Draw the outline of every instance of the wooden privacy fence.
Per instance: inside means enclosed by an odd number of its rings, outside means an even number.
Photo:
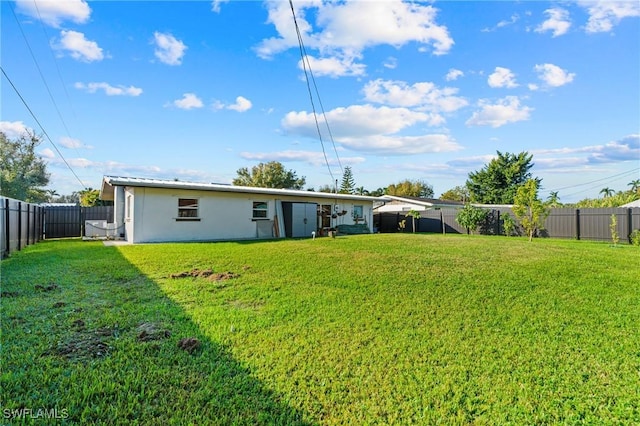
[[[82,207],[78,206],[43,206],[0,196],[0,247],[1,259],[9,256],[11,252],[18,251],[29,245],[45,239],[75,237],[83,236],[85,220],[103,220],[111,223],[113,219],[113,206]]]
[[[582,209],[566,208],[552,208],[546,220],[544,229],[538,232],[538,237],[561,238],[568,238],[599,241],[611,241],[610,223],[612,214],[617,218],[617,231],[620,237],[620,242],[628,242],[629,236],[633,230],[640,229],[640,208],[586,208]],[[416,232],[437,233],[466,233],[466,229],[460,226],[455,220],[458,210],[454,209],[420,211],[421,218],[416,220]],[[379,232],[387,233],[400,232],[399,223],[404,220],[405,224],[404,232],[413,232],[413,219],[404,213],[382,213],[374,215],[374,225]],[[503,234],[503,217],[506,212],[515,219],[513,212],[510,208],[489,209],[487,220],[480,226],[478,233],[488,235],[496,235]],[[517,225],[516,232],[522,236],[522,229]]]

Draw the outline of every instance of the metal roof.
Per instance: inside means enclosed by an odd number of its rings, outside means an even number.
[[[190,182],[186,181],[129,177],[111,176],[103,176],[100,198],[104,200],[114,200],[114,186],[143,187],[175,189],[196,190],[216,192],[246,193],[257,194],[289,196],[312,198],[324,198],[338,200],[383,201],[389,201],[383,197],[364,196],[360,195],[328,193],[300,190],[267,188],[239,186],[215,183]]]

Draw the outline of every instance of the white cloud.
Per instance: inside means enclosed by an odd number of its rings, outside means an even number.
[[[334,141],[349,149],[366,152],[374,152],[392,155],[403,155],[430,152],[441,152],[459,150],[461,148],[450,136],[441,134],[413,135],[400,135],[400,131],[405,131],[416,124],[429,122],[434,119],[432,115],[404,108],[376,107],[369,105],[354,105],[346,108],[337,108],[325,114],[330,125]],[[301,135],[311,138],[318,138],[314,115],[303,111],[288,113],[282,121],[282,126],[287,132]],[[324,123],[324,117],[318,117],[322,131]]]
[[[468,101],[462,97],[454,96],[458,93],[458,89],[449,87],[439,88],[434,84],[430,82],[420,82],[409,86],[406,82],[377,79],[366,84],[363,90],[367,101],[394,106],[415,108],[420,111],[429,111],[437,114],[441,112],[450,113],[468,105]],[[443,118],[434,116],[435,120],[430,120],[432,125],[439,125],[445,123]]]
[[[238,96],[236,99],[234,104],[226,104],[218,100],[215,101],[212,106],[214,109],[219,110],[225,109],[232,110],[239,112],[244,112],[252,108],[252,102],[246,98],[242,96]]]
[[[243,112],[248,110],[252,108],[252,104],[251,101],[241,96],[238,96],[235,103],[231,105],[227,106],[227,109],[233,110],[239,112]]]
[[[74,85],[75,89],[84,90],[89,93],[95,93],[99,90],[102,90],[108,96],[131,96],[136,97],[143,93],[143,89],[132,86],[127,87],[122,85],[113,86],[105,82],[91,82],[86,84],[81,82],[76,82]]]
[[[59,27],[62,22],[68,20],[78,24],[86,23],[90,18],[91,10],[87,2],[83,0],[38,0],[37,5],[35,0],[16,0],[16,6],[19,11],[35,19],[40,19],[47,24],[53,27]]]
[[[495,128],[500,127],[506,124],[525,120],[529,119],[532,108],[520,105],[520,100],[515,96],[507,96],[493,105],[486,100],[482,100],[477,104],[482,108],[478,111],[474,112],[471,118],[467,120],[466,125],[471,126],[484,126],[488,125]]]
[[[60,33],[60,41],[52,46],[59,50],[66,50],[74,59],[86,62],[100,61],[105,58],[102,50],[95,41],[91,41],[86,39],[84,34],[80,32],[69,30],[62,30]]]
[[[544,82],[547,87],[559,87],[572,82],[575,76],[575,73],[569,73],[561,68],[555,65],[551,64],[537,64],[534,68],[538,74],[538,78]]]
[[[637,163],[640,156],[640,134],[631,134],[619,140],[609,142],[602,146],[598,146],[594,153],[591,154],[588,159],[589,163],[614,163],[622,161],[633,161]]]
[[[74,149],[81,148],[84,146],[81,141],[78,140],[70,137],[68,137],[64,136],[60,138],[60,145],[66,148]]]
[[[609,32],[624,18],[640,16],[640,2],[636,1],[596,0],[582,0],[577,3],[587,10],[590,16],[585,29],[587,33]]]
[[[349,76],[364,76],[366,67],[363,63],[355,63],[354,61],[360,58],[354,57],[339,57],[337,56],[325,58],[317,58],[307,55],[306,58],[306,65],[312,69],[314,76],[328,76],[332,77]],[[303,70],[304,66],[301,59],[298,63],[298,68]]]
[[[391,69],[395,69],[397,66],[397,58],[393,57],[389,57],[383,62],[383,66],[386,68]]]
[[[263,161],[279,161],[281,162],[296,161],[304,162],[316,166],[321,166],[326,164],[323,152],[313,151],[289,150],[284,151],[265,153],[256,153],[244,152],[240,153],[241,157],[248,160]],[[345,164],[357,164],[365,161],[364,157],[346,157],[340,156],[340,163]],[[337,159],[332,157],[328,157],[328,161],[330,165],[337,165],[338,163]]]
[[[375,107],[370,105],[353,105],[346,108],[337,108],[326,113],[327,118],[334,136],[368,136],[378,134],[393,134],[421,122],[425,122],[429,119],[429,115],[421,112],[417,112],[406,108]],[[312,137],[317,137],[317,131],[313,114],[302,111],[300,112],[288,112],[282,122],[283,127],[288,131]],[[324,117],[318,117],[319,122],[324,122]]]
[[[571,21],[569,19],[569,13],[566,9],[558,8],[546,9],[544,13],[548,15],[548,19],[546,20],[537,27],[534,31],[542,33],[551,30],[553,38],[567,33],[571,25]]]
[[[497,29],[512,25],[519,21],[520,18],[518,14],[513,14],[509,20],[503,20],[497,23],[495,27],[491,28],[485,28],[480,31],[482,32],[492,32],[497,30]]]
[[[423,48],[429,46],[435,55],[447,54],[454,43],[446,27],[436,22],[437,9],[429,5],[404,2],[400,0],[382,1],[325,2],[317,1],[299,3],[294,7],[299,28],[307,49],[318,49],[318,60],[326,60],[334,57],[338,58],[332,65],[349,64],[348,58],[359,58],[366,48],[378,45],[388,45],[399,47],[414,41]],[[260,57],[268,59],[279,53],[291,48],[298,48],[298,38],[291,14],[289,2],[275,0],[266,1],[268,12],[268,23],[275,25],[278,36],[264,40],[256,46],[256,52]],[[306,11],[311,12],[315,18],[315,28],[306,18]],[[353,67],[345,67],[350,74],[355,76]]]
[[[49,148],[45,148],[39,152],[39,155],[44,158],[51,159],[57,158],[54,152]]]
[[[488,77],[488,83],[490,87],[496,88],[500,88],[504,87],[509,88],[514,88],[518,86],[515,80],[515,75],[510,69],[501,67],[496,67],[494,72]]]
[[[536,157],[536,168],[542,170],[548,170],[554,172],[574,172],[595,165],[599,165],[632,161],[637,162],[640,157],[640,134],[632,134],[617,140],[611,141],[604,144],[578,147],[567,147],[551,149],[541,149],[529,151]]]
[[[188,110],[196,108],[200,108],[204,106],[202,101],[196,94],[192,93],[185,93],[182,98],[173,101],[172,105],[181,109]]]
[[[212,3],[212,8],[211,10],[216,13],[219,13],[221,9],[221,5],[230,1],[231,0],[213,0]]]
[[[154,54],[161,62],[170,65],[179,65],[182,63],[182,59],[188,47],[181,41],[176,39],[173,35],[166,33],[154,32],[154,40],[156,47]]]
[[[12,122],[8,121],[0,121],[0,132],[4,133],[7,138],[12,139],[16,139],[21,137],[26,134],[33,134],[33,130],[25,125],[22,121],[16,121]]]
[[[456,151],[462,149],[460,145],[449,135],[445,134],[429,134],[425,135],[413,136],[389,135],[377,135],[361,138],[351,137],[345,138],[341,138],[340,142],[343,147],[356,151],[389,155],[412,155],[426,153],[432,153]]]
[[[458,79],[459,77],[463,77],[464,76],[464,72],[460,70],[452,68],[451,68],[445,77],[446,81],[454,81]]]

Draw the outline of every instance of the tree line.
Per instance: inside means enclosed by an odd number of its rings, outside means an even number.
[[[50,202],[66,202],[89,206],[102,204],[97,189],[85,188],[69,195],[60,195],[54,190],[46,189],[50,178],[45,161],[34,152],[42,139],[35,134],[28,132],[12,140],[0,131],[0,195],[33,203]],[[527,152],[513,153],[504,153],[497,151],[497,156],[479,170],[469,173],[464,185],[457,186],[442,193],[439,199],[479,204],[514,204],[518,190],[527,184],[531,188],[535,188],[536,200],[542,179],[532,176],[533,156]],[[434,189],[427,181],[407,179],[371,190],[357,185],[351,166],[345,166],[340,183],[336,181],[335,185],[325,185],[318,188],[306,188],[310,191],[377,196],[387,195],[426,198],[434,198]],[[248,168],[244,167],[237,170],[233,185],[303,190],[306,184],[306,177],[298,177],[294,170],[287,170],[280,162],[271,161]],[[614,207],[640,199],[640,178],[629,183],[630,189],[616,192],[610,188],[603,188],[600,192],[603,198],[585,199],[571,205],[561,204],[558,192],[551,192],[545,203],[548,207]]]

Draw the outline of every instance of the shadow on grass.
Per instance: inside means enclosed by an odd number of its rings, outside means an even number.
[[[289,406],[280,395],[268,389],[231,355],[229,349],[204,335],[180,306],[165,295],[156,284],[123,258],[117,248],[73,240],[39,243],[34,250],[27,249],[2,262],[2,291],[11,297],[3,297],[2,343],[4,356],[1,382],[3,393],[0,415],[5,420],[36,420],[57,415],[60,422],[82,423],[200,424],[310,424],[303,413]],[[186,346],[179,343],[185,338],[192,338]]]

